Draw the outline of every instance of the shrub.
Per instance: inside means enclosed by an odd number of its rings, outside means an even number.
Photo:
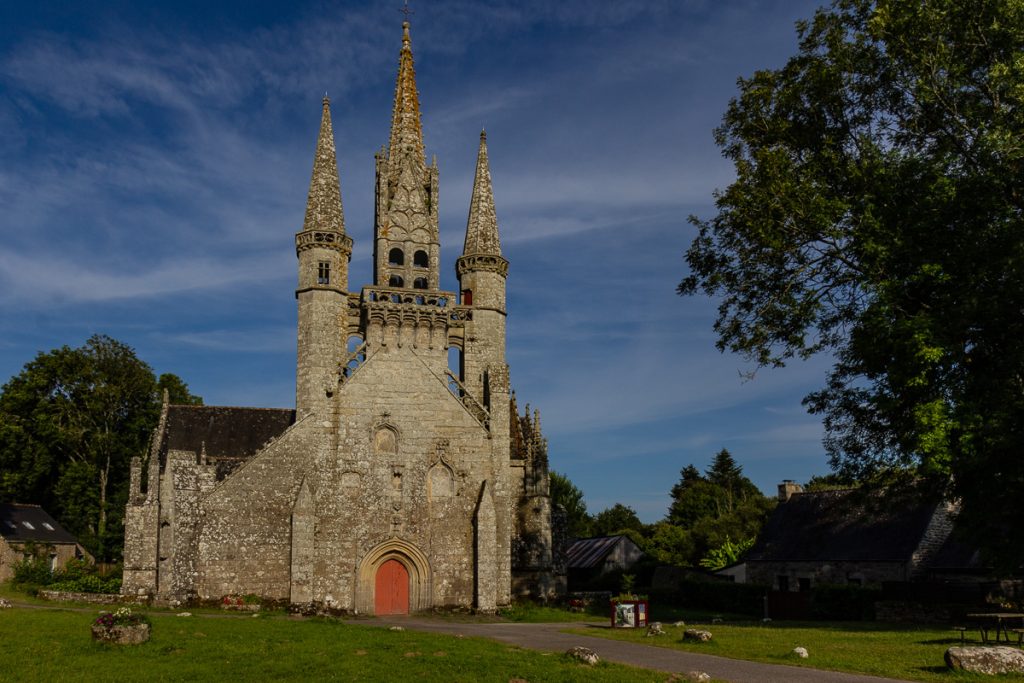
[[[42,557],[30,556],[15,564],[13,568],[13,578],[12,583],[20,589],[50,585],[53,579],[48,560]]]
[[[72,580],[57,581],[47,586],[51,590],[74,592],[97,593],[119,593],[122,582],[121,578],[115,577],[109,579],[105,579],[91,573]]]

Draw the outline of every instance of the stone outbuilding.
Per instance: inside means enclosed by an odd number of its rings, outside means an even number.
[[[78,542],[76,538],[66,530],[39,505],[0,503],[0,581],[11,580],[14,566],[32,554],[46,558],[52,571],[61,568],[71,559],[85,559],[92,563],[93,558]]]
[[[346,229],[329,103],[325,97],[304,221],[293,242],[298,262],[298,307],[296,405],[295,410],[164,405],[146,462],[134,461],[127,509],[123,592],[177,602],[244,594],[359,613],[394,614],[445,606],[493,610],[520,595],[547,597],[565,587],[553,557],[547,450],[538,412],[519,414],[506,359],[506,282],[510,265],[502,254],[485,135],[481,133],[463,250],[455,264],[458,292],[440,289],[439,166],[426,160],[408,22],[404,24],[389,143],[376,154],[375,207],[372,243],[373,283],[350,291],[347,274],[354,241]]]

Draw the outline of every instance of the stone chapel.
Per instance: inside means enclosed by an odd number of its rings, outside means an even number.
[[[345,227],[329,104],[325,97],[303,227],[294,237],[298,264],[298,307],[296,405],[295,410],[171,405],[165,400],[146,461],[132,460],[130,498],[126,508],[123,593],[166,601],[217,600],[227,595],[255,594],[269,599],[359,613],[400,614],[442,606],[492,610],[519,596],[546,597],[560,591],[565,578],[553,551],[547,451],[537,414],[519,414],[506,363],[506,281],[509,265],[501,252],[485,135],[481,134],[463,250],[455,265],[460,292],[441,291],[437,164],[426,162],[408,21],[403,31],[389,142],[376,154],[373,283],[350,292],[347,273],[353,242]],[[449,368],[449,349],[459,350],[457,368]]]

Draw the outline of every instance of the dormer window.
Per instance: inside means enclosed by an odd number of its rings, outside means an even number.
[[[415,279],[413,285],[414,289],[427,289],[428,285],[426,278],[419,277]]]
[[[416,267],[427,268],[429,265],[429,258],[426,252],[422,250],[419,250],[414,253],[414,258],[413,265]]]
[[[398,248],[392,248],[389,252],[388,261],[389,259],[389,265],[396,266],[400,266],[404,265],[404,254],[402,250]]]
[[[400,288],[405,286],[404,284],[404,280],[401,276],[395,275],[390,275],[388,286],[392,287],[396,287]]]
[[[318,263],[318,268],[317,283],[321,285],[326,285],[330,284],[330,263],[322,261]]]

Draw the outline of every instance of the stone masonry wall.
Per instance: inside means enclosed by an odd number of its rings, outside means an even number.
[[[201,501],[202,521],[197,544],[197,596],[206,599],[215,599],[224,595],[254,593],[271,599],[288,599],[290,594],[291,556],[291,516],[300,485],[311,461],[310,453],[324,446],[326,430],[311,415],[295,424],[278,439],[222,482]]]
[[[431,605],[474,605],[474,519],[478,495],[485,480],[492,488],[496,513],[495,538],[499,555],[509,556],[511,504],[508,493],[508,439],[490,435],[447,388],[447,383],[435,370],[443,361],[444,350],[415,350],[393,344],[373,351],[364,365],[342,386],[338,394],[336,425],[338,440],[335,452],[320,452],[314,475],[317,517],[321,531],[317,535],[314,599],[325,600],[329,595],[340,608],[365,611],[373,606],[359,603],[358,581],[370,578],[360,573],[361,561],[391,539],[400,539],[422,553],[429,566],[421,569],[432,578],[427,591]],[[507,602],[508,588],[494,590]],[[494,581],[502,576],[499,567]]]

